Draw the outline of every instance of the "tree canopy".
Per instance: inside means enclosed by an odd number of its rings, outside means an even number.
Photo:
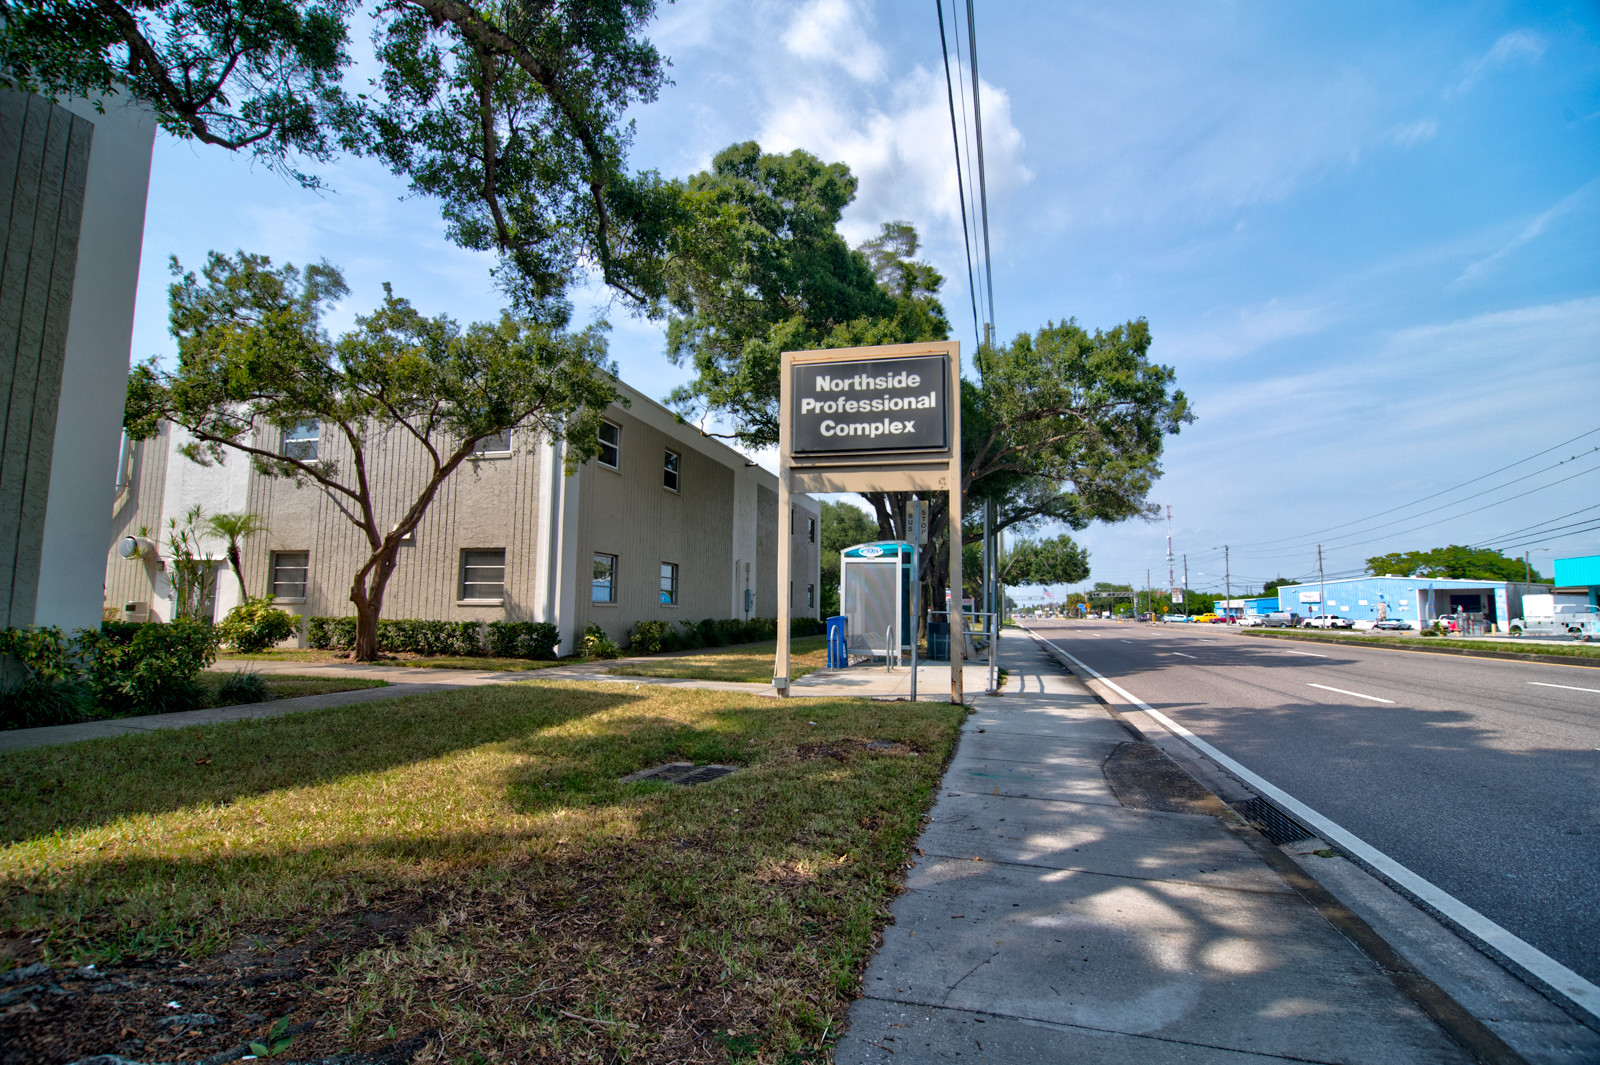
[[[377,157],[416,192],[439,200],[450,237],[467,248],[497,252],[501,285],[525,313],[537,310],[589,269],[641,306],[660,294],[666,234],[676,219],[671,191],[653,174],[632,175],[625,166],[631,129],[622,118],[629,105],[654,100],[665,79],[665,61],[642,34],[656,0],[387,0],[373,8],[373,37],[382,70],[361,93],[343,88],[354,0],[0,0],[0,84],[50,96],[131,97],[151,107],[167,133],[252,154],[310,187],[322,182],[309,170],[346,150]]]
[[[1434,578],[1521,581],[1529,574],[1528,580],[1543,584],[1546,579],[1530,567],[1526,569],[1524,559],[1508,557],[1498,551],[1461,545],[1450,545],[1428,550],[1393,553],[1371,557],[1366,560],[1367,573],[1376,576],[1391,575]]]
[[[564,321],[536,320],[505,313],[499,321],[462,327],[447,317],[427,318],[389,290],[381,307],[356,319],[356,328],[332,341],[320,326],[326,307],[347,293],[339,271],[325,262],[300,270],[243,252],[229,258],[213,252],[200,274],[186,273],[170,289],[170,323],[178,348],[175,369],[165,370],[153,359],[136,367],[129,380],[125,425],[133,439],[150,438],[164,418],[195,437],[184,453],[201,464],[224,460],[230,451],[245,455],[263,473],[317,486],[364,536],[370,555],[353,576],[350,595],[358,617],[357,657],[376,657],[376,624],[399,547],[419,523],[442,484],[475,454],[481,441],[517,427],[543,439],[566,439],[568,469],[596,452],[601,413],[618,393],[598,328],[567,333]],[[415,452],[424,477],[414,496],[387,510],[373,490],[372,448],[380,439],[395,433]],[[312,455],[281,446],[282,434],[310,422],[329,439]]]
[[[844,164],[825,164],[809,153],[763,154],[755,143],[742,143],[718,153],[711,169],[682,183],[685,228],[674,237],[668,276],[669,354],[692,367],[696,376],[670,397],[682,416],[691,420],[715,415],[747,446],[767,446],[777,440],[780,357],[784,350],[911,342],[948,337],[948,321],[937,295],[944,279],[918,260],[916,230],[907,222],[889,222],[876,237],[853,251],[836,228],[855,191],[856,181]],[[961,385],[964,519],[986,500],[996,504],[996,529],[1034,529],[1057,521],[1077,530],[1096,520],[1117,521],[1150,513],[1146,494],[1157,475],[1164,439],[1193,418],[1172,370],[1149,359],[1150,331],[1143,319],[1091,333],[1069,318],[972,354],[976,375]],[[883,538],[905,538],[904,499],[900,494],[866,493]],[[942,552],[927,552],[925,576],[937,587],[946,565]],[[931,529],[944,529],[948,503],[940,495],[931,500]],[[980,539],[979,527],[969,523],[964,542]]]
[[[1089,574],[1088,552],[1066,535],[1042,541],[1020,540],[1009,548],[1002,568],[1001,580],[1008,585],[1036,584],[1041,585],[1072,584],[1086,579]]]

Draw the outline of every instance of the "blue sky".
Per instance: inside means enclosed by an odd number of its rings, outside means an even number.
[[[1595,5],[1222,3],[1001,5],[978,1],[977,18],[997,326],[1002,337],[1072,316],[1090,328],[1149,318],[1156,359],[1175,367],[1199,420],[1171,441],[1152,500],[1172,507],[1175,551],[1188,554],[1191,586],[1222,587],[1221,545],[1230,544],[1235,584],[1314,573],[1319,541],[1330,573],[1358,571],[1369,554],[1466,542],[1550,548],[1532,559],[1600,553],[1600,531],[1541,531],[1600,517],[1599,431],[1525,463],[1527,457],[1600,426],[1600,9]],[[663,10],[650,35],[673,61],[673,84],[639,113],[633,164],[678,176],[696,171],[727,143],[754,138],[771,151],[799,148],[852,165],[862,185],[845,227],[858,240],[892,218],[915,222],[941,271],[957,338],[970,345],[973,332],[934,4],[820,0],[800,4],[686,0]],[[160,139],[155,150],[133,355],[165,353],[166,257],[197,266],[208,249],[257,251],[299,264],[324,257],[344,268],[353,290],[334,327],[375,304],[386,280],[426,311],[474,321],[499,313],[487,260],[446,242],[436,209],[369,163],[350,159],[320,171],[336,192],[317,197],[220,150]],[[1078,534],[1091,551],[1092,579],[1163,583],[1166,523],[1131,522]],[[612,352],[630,383],[660,397],[684,376],[662,354],[661,331],[588,294],[583,311],[612,321]]]

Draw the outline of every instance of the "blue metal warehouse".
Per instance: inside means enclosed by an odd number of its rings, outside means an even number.
[[[1359,628],[1369,627],[1382,616],[1406,621],[1421,628],[1436,618],[1461,613],[1503,630],[1508,621],[1522,616],[1522,595],[1551,591],[1551,585],[1516,582],[1395,576],[1348,578],[1278,588],[1278,609],[1303,617],[1321,614],[1334,614],[1351,619]]]
[[[1555,584],[1561,591],[1587,594],[1591,604],[1600,606],[1600,555],[1555,559],[1553,563]]]

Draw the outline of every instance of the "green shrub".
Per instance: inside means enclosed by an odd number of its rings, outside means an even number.
[[[698,623],[700,638],[703,646],[710,647],[719,647],[723,645],[724,639],[720,625],[716,619],[706,618]]]
[[[239,670],[225,677],[216,689],[215,698],[216,705],[233,705],[263,702],[269,698],[269,691],[265,680],[261,674],[251,671]]]
[[[629,651],[637,655],[652,655],[659,654],[668,649],[667,642],[675,636],[668,622],[656,620],[641,620],[633,626],[628,644]]]
[[[605,631],[597,623],[590,623],[584,631],[581,643],[583,657],[593,659],[613,659],[619,657],[621,651],[614,642],[610,640]]]
[[[681,630],[679,641],[682,649],[688,650],[699,649],[706,646],[698,623],[687,620],[682,620],[678,623]]]
[[[89,717],[81,681],[83,651],[78,641],[63,634],[57,627],[0,630],[0,727],[0,729],[26,728],[69,723]]]
[[[89,652],[87,680],[90,695],[98,710],[108,715],[155,714],[194,709],[200,705],[203,695],[197,675],[214,661],[218,640],[217,629],[207,623],[182,618],[169,624],[142,624],[130,643],[118,643],[115,636],[83,630]]]
[[[520,622],[496,621],[488,624],[487,629],[488,654],[497,657],[504,657],[538,659],[553,659],[560,636],[559,629],[553,624],[545,622]]]
[[[287,639],[295,634],[295,618],[286,611],[275,606],[273,596],[250,597],[246,602],[232,609],[217,628],[221,639],[239,653],[258,653]]]
[[[320,650],[348,650],[354,646],[356,630],[356,619],[352,617],[312,617],[307,620],[307,643],[310,648]]]

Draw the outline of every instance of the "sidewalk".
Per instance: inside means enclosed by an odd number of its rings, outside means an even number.
[[[1474,1060],[1216,816],[1218,802],[1116,722],[1075,678],[1063,674],[1032,641],[1005,640],[1002,658],[1011,675],[1004,697],[970,699],[974,705],[902,894],[835,1052],[837,1063],[945,1061],[1266,1065],[1271,1062],[1466,1063]]]

